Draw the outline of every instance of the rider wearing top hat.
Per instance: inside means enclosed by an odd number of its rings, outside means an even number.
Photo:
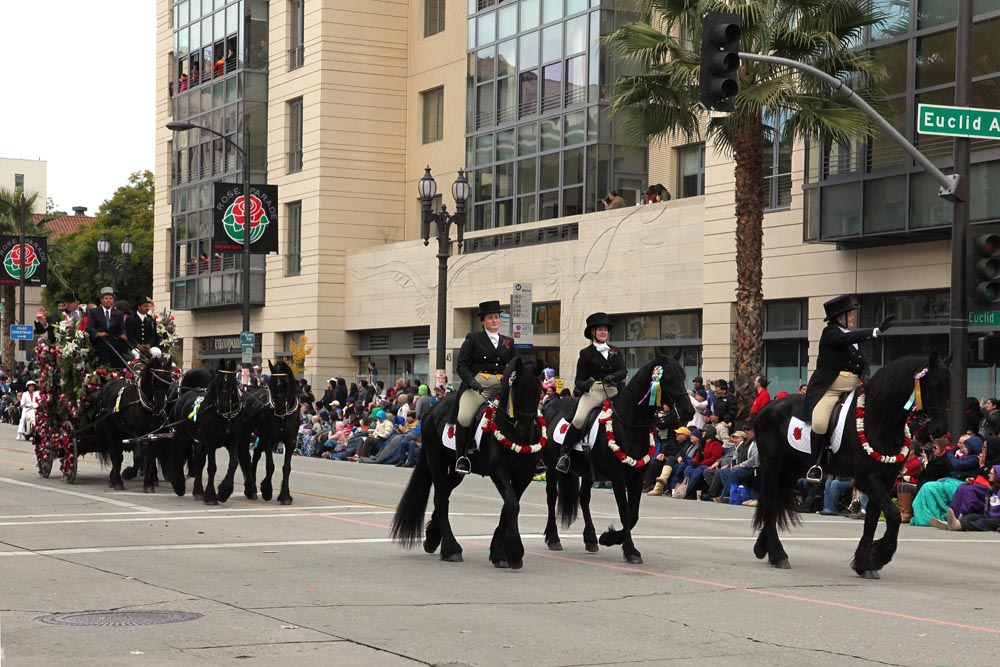
[[[575,385],[582,393],[569,429],[561,446],[560,456],[555,468],[561,472],[568,472],[570,467],[570,452],[578,440],[589,412],[605,400],[616,396],[626,377],[627,373],[623,354],[607,343],[612,326],[609,316],[601,311],[588,316],[583,336],[593,343],[580,351],[576,370]]]
[[[860,349],[860,343],[878,336],[891,326],[895,318],[893,314],[888,315],[878,327],[853,331],[849,328],[856,323],[855,311],[859,308],[848,295],[841,295],[824,303],[827,324],[821,335],[816,369],[810,379],[805,397],[804,415],[811,418],[813,432],[821,435],[827,433],[830,417],[840,395],[856,389],[865,370],[866,362]]]
[[[456,369],[462,381],[457,395],[456,446],[458,456],[455,467],[456,473],[465,474],[471,473],[471,464],[466,453],[474,444],[470,427],[477,410],[484,402],[493,400],[500,391],[503,372],[514,355],[513,339],[499,333],[501,308],[498,300],[479,303],[478,315],[483,325],[483,329],[467,335],[460,349]]]

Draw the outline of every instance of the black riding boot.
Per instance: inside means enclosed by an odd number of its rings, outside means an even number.
[[[560,448],[560,456],[556,464],[556,470],[561,473],[568,473],[571,466],[571,460],[570,455],[580,436],[580,431],[571,424],[566,432],[564,440]]]
[[[454,469],[456,473],[464,475],[471,473],[471,462],[467,454],[474,450],[473,436],[471,427],[464,427],[456,424],[455,438],[456,440],[456,453],[457,457]]]

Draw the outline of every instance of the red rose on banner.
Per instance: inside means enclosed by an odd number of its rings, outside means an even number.
[[[250,224],[251,228],[257,227],[261,222],[264,210],[261,200],[255,196],[251,196]],[[244,224],[245,200],[243,197],[239,197],[236,201],[234,206],[233,213],[237,223],[242,226]]]
[[[449,439],[454,439],[455,437],[455,427],[453,426],[449,426],[447,433],[448,440]]]
[[[568,425],[567,423],[563,423],[560,428],[560,434],[564,434],[566,433],[568,429]]]
[[[793,436],[796,440],[800,440],[802,436],[802,429],[798,427],[797,427],[793,429]]]
[[[36,261],[37,257],[34,247],[28,244],[24,244],[24,262],[21,261],[21,245],[19,244],[13,247],[12,257],[13,261],[19,266],[31,266]]]

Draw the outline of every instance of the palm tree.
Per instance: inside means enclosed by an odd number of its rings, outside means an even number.
[[[781,141],[820,140],[826,148],[874,133],[865,116],[846,101],[834,98],[823,83],[781,67],[742,59],[739,72],[740,91],[735,100],[735,113],[707,118],[697,104],[702,15],[707,11],[727,11],[741,16],[743,29],[740,51],[777,56],[806,63],[847,82],[872,105],[878,96],[874,85],[883,75],[883,68],[854,47],[863,41],[868,27],[880,24],[886,19],[867,2],[843,0],[632,0],[639,12],[653,20],[625,25],[606,37],[603,43],[639,73],[617,78],[612,96],[612,111],[630,139],[653,142],[682,137],[689,142],[708,136],[718,150],[731,155],[735,162],[736,266],[737,270],[736,321],[737,343],[735,377],[740,416],[746,416],[754,397],[753,379],[762,369],[762,254],[764,194],[762,151],[764,141],[772,138],[775,130],[765,122],[768,114],[781,110],[787,117]]]
[[[2,364],[12,378],[16,367],[15,356],[15,347],[10,338],[10,327],[14,323],[17,310],[17,294],[15,285],[4,285],[2,293],[3,307],[2,323],[3,349]],[[0,235],[18,235],[22,203],[21,198],[21,190],[0,189]],[[39,200],[39,193],[24,193],[25,234],[31,236],[45,236],[49,232],[43,227],[50,218],[44,218],[38,222],[34,221],[33,211]]]

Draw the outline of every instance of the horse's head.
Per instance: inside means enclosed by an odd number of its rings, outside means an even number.
[[[225,415],[233,415],[240,411],[241,400],[235,360],[223,359],[219,363],[208,392],[212,399],[218,413]]]
[[[298,395],[293,371],[285,361],[279,360],[275,363],[268,362],[269,369],[268,386],[271,393],[271,399],[278,410],[284,412],[296,409],[298,402]]]
[[[142,392],[148,399],[153,412],[158,415],[164,411],[170,396],[174,388],[173,375],[170,361],[161,356],[155,356],[150,358],[140,374],[139,385]]]
[[[648,404],[657,408],[663,404],[667,404],[674,413],[681,425],[689,423],[694,416],[694,408],[689,398],[686,387],[684,370],[677,356],[658,352],[654,358],[639,370],[632,382],[640,382],[640,387],[644,392],[643,386],[650,389],[650,395],[645,398]],[[660,398],[657,402],[652,394],[655,389],[653,383],[656,375],[659,375],[659,388]]]
[[[519,437],[527,441],[535,424],[542,392],[540,377],[542,366],[533,359],[516,357],[506,365],[498,398],[500,410],[510,417],[512,413]]]
[[[927,428],[933,437],[939,437],[948,431],[949,398],[950,392],[950,371],[949,367],[950,355],[943,359],[939,359],[936,352],[932,352],[927,362],[927,373],[920,379],[921,411],[920,419],[925,422]]]

